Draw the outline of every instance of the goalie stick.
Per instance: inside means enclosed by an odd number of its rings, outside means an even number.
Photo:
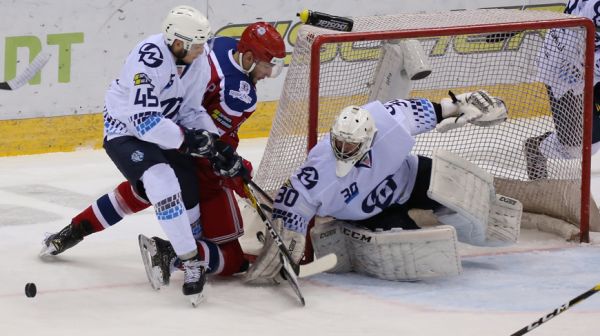
[[[257,212],[272,237],[279,248],[282,265],[281,271],[303,306],[305,306],[305,300],[298,283],[297,276],[299,273],[299,266],[293,262],[293,260],[290,254],[279,235],[275,230],[267,217],[262,210],[253,192],[248,185],[249,178],[244,178],[244,190],[251,204]]]
[[[529,325],[524,327],[511,335],[512,336],[521,336],[538,327],[542,324],[555,317],[559,314],[565,311],[576,304],[586,299],[594,294],[600,290],[600,283],[594,287],[578,296],[574,298],[568,302],[555,309],[551,312],[549,314],[545,315]]]
[[[299,271],[298,278],[304,278],[321,273],[325,272],[333,268],[337,263],[337,257],[334,253],[330,253],[311,262],[306,264],[301,264],[299,267]],[[263,231],[258,231],[256,234],[258,240],[262,243],[264,243],[265,239]],[[260,205],[263,206],[263,204]]]
[[[30,80],[43,68],[50,58],[50,54],[44,52],[40,52],[21,74],[12,79],[5,82],[0,82],[0,90],[15,90],[21,87]]]

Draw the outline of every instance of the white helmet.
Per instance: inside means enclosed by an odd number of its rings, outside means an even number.
[[[165,40],[169,46],[177,39],[180,40],[184,43],[184,49],[188,52],[193,44],[203,44],[209,39],[211,32],[210,24],[207,18],[198,10],[189,6],[182,5],[172,8],[163,23],[163,32]]]
[[[331,129],[330,134],[331,147],[336,158],[336,176],[342,177],[348,174],[352,168],[363,156],[370,148],[375,134],[377,130],[373,119],[369,111],[358,106],[349,106],[341,110],[341,111]]]

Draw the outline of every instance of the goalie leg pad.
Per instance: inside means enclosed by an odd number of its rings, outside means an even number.
[[[350,255],[347,250],[346,237],[342,231],[344,222],[342,221],[334,220],[328,222],[316,225],[310,230],[310,233],[314,251],[316,257],[320,258],[330,253],[334,253],[337,258],[336,266],[328,271],[332,273],[343,273],[352,271],[352,265],[350,259]]]
[[[433,156],[432,172],[428,196],[455,212],[453,213],[436,213],[441,223],[454,226],[457,231],[459,241],[474,245],[484,245],[487,232],[487,225],[491,203],[496,197],[491,174],[471,163],[448,151],[436,149]]]
[[[507,243],[511,244],[517,242],[520,233],[521,219],[523,207],[521,202],[516,199],[497,194],[495,199],[490,209],[487,234],[487,245],[502,245]]]
[[[435,277],[459,275],[462,271],[459,254],[457,248],[456,231],[451,226],[440,226],[417,230],[403,230],[393,229],[388,231],[374,232],[356,227],[346,222],[342,226],[342,231],[346,237],[346,244],[354,271],[386,280],[403,281],[411,281]]]

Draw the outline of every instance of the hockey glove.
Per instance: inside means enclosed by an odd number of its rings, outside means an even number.
[[[214,150],[214,145],[215,141],[219,136],[202,129],[192,129],[182,128],[183,133],[184,137],[182,144],[179,150],[185,154],[193,155],[199,157],[212,157]]]
[[[456,96],[449,90],[450,98],[443,98],[440,103],[442,107],[442,116],[444,119],[436,126],[436,130],[441,133],[464,126],[467,122],[479,126],[486,127],[493,126],[505,121],[507,118],[507,110],[503,101],[490,95],[484,90],[466,93]]]
[[[264,284],[277,283],[280,271],[283,264],[281,260],[282,254],[277,244],[270,234],[266,234],[266,241],[259,255],[254,263],[250,267],[244,278],[245,282],[251,284]],[[304,252],[306,239],[304,234],[285,228],[281,218],[271,220],[272,226],[279,234],[284,244],[289,250],[294,263],[298,263],[302,257]]]
[[[245,183],[244,178],[240,176],[235,176],[237,177],[225,178],[223,180],[223,186],[233,190],[237,193],[236,194],[243,198],[249,198],[245,191],[244,184]],[[251,179],[252,175],[253,168],[251,162],[246,160],[242,158],[242,164],[244,168],[247,179]]]
[[[232,146],[219,140],[215,144],[215,155],[211,160],[214,170],[220,175],[226,177],[240,177],[245,178],[249,175],[244,166],[242,157],[237,154]]]

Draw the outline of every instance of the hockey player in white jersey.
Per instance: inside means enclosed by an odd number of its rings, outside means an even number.
[[[570,113],[572,106],[582,104],[583,89],[584,81],[583,75],[584,66],[582,62],[584,49],[578,43],[581,39],[576,36],[583,33],[575,29],[565,29],[561,28],[548,30],[538,60],[538,76],[541,82],[546,84],[555,131],[550,131],[527,139],[524,145],[524,151],[526,155],[528,176],[532,180],[544,179],[548,178],[547,158],[564,160],[576,158],[581,155],[581,139],[574,139],[570,134],[583,125],[582,114]],[[593,107],[592,112],[592,155],[600,150],[600,4],[600,0],[570,0],[566,5],[564,13],[590,18],[596,26],[595,38]]]
[[[201,12],[189,6],[177,6],[170,11],[163,23],[162,33],[148,37],[137,45],[128,56],[118,78],[112,82],[105,98],[104,127],[104,148],[117,167],[128,180],[139,195],[144,195],[153,205],[159,223],[172,244],[175,251],[183,262],[184,274],[183,292],[195,304],[201,295],[205,280],[205,263],[199,257],[191,226],[199,217],[199,200],[193,155],[210,155],[213,149],[213,140],[217,131],[215,126],[200,105],[204,91],[197,89],[197,83],[185,81],[186,72],[178,73],[178,63],[191,64],[198,57],[205,57],[204,46],[211,33],[209,22]],[[183,129],[175,121],[186,118],[199,118],[198,129]],[[189,120],[186,125],[194,124]]]
[[[279,191],[274,201],[272,219],[296,263],[303,255],[308,224],[315,215],[334,217],[336,221],[316,225],[311,234],[317,257],[333,252],[338,256],[337,272],[353,270],[386,279],[399,280],[410,280],[433,276],[459,274],[461,269],[456,249],[456,232],[452,226],[445,225],[438,228],[418,230],[419,226],[408,216],[408,210],[414,208],[431,209],[437,212],[441,221],[457,226],[459,240],[472,244],[483,245],[486,239],[489,212],[496,200],[491,176],[477,167],[448,153],[441,153],[437,162],[425,157],[411,154],[416,135],[436,129],[442,133],[469,123],[484,127],[493,126],[505,120],[508,113],[503,102],[484,91],[476,91],[446,98],[438,104],[425,99],[395,100],[384,103],[374,101],[363,106],[350,106],[343,109],[328,134],[310,151],[306,160]],[[246,275],[246,280],[251,283],[261,283],[277,278],[281,265],[278,247],[267,234],[267,240],[259,256]],[[518,228],[520,210],[518,201],[516,206],[508,209],[508,222]],[[456,182],[449,186],[443,184],[448,181]],[[475,184],[480,190],[469,190]]]

